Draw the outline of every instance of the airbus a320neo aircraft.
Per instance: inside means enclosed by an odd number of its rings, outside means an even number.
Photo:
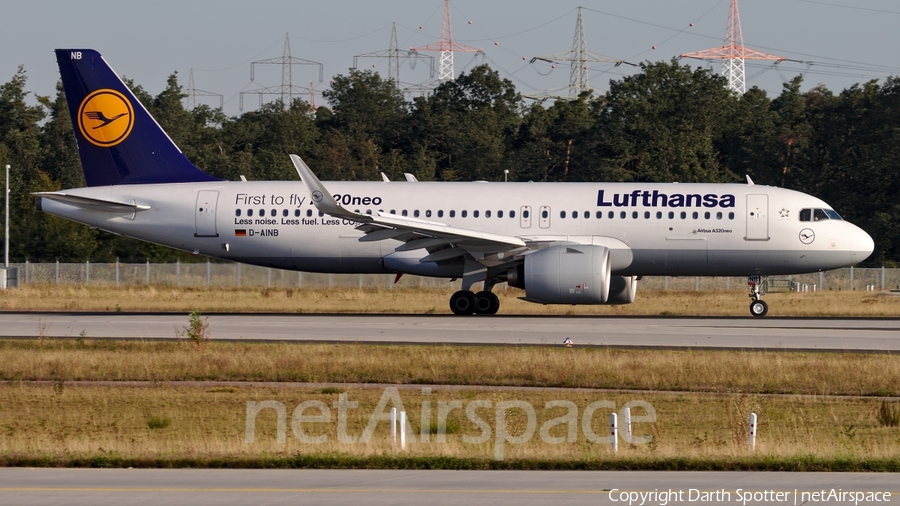
[[[38,194],[38,206],[46,212],[110,232],[212,257],[277,268],[326,273],[391,273],[462,279],[462,288],[449,299],[454,314],[496,314],[501,303],[491,289],[500,282],[524,289],[524,300],[547,304],[625,304],[633,302],[640,276],[749,276],[751,315],[764,316],[769,308],[760,298],[759,277],[813,272],[848,266],[866,259],[873,250],[873,239],[818,198],[786,189],[749,184],[417,182],[411,175],[403,182],[321,182],[298,156],[290,155],[302,182],[222,181],[199,170],[183,154],[96,50],[60,49],[56,53],[88,187]],[[470,289],[483,280],[485,289],[474,294]]]

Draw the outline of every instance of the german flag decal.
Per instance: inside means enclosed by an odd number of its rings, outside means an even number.
[[[247,236],[247,232],[246,229],[235,229],[235,236],[238,237],[243,237]]]

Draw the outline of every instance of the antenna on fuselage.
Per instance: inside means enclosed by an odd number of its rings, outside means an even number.
[[[748,174],[746,175],[745,175],[747,182],[748,185],[755,185],[755,184]]]

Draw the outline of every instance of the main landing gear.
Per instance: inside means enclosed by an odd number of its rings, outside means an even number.
[[[748,287],[751,293],[749,295],[751,302],[749,307],[751,315],[755,317],[762,317],[766,315],[768,311],[768,304],[760,298],[764,293],[760,291],[760,276],[748,276]]]
[[[474,314],[483,315],[492,315],[497,313],[500,306],[500,302],[498,296],[490,291],[493,287],[493,283],[485,282],[485,290],[475,293],[469,290],[460,290],[454,293],[450,299],[450,308],[453,313],[457,315],[470,315]]]

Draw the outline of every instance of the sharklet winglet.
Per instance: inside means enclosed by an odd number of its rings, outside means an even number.
[[[320,211],[330,216],[350,219],[359,222],[367,222],[372,220],[370,216],[354,213],[339,206],[330,193],[312,171],[298,155],[291,154],[290,157],[302,181],[305,185],[316,208]]]

